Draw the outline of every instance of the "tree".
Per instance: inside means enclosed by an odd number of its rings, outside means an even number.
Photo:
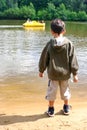
[[[61,4],[60,5],[57,9],[57,13],[59,17],[60,18],[64,20],[67,20],[67,11],[65,5],[63,3]]]
[[[24,6],[20,8],[20,17],[23,18],[28,19],[26,18],[34,19],[36,16],[36,12],[32,3],[31,2],[29,6]]]
[[[14,9],[16,7],[18,7],[18,0],[13,0]]]
[[[31,3],[32,2],[36,10],[37,11],[41,9],[42,9],[46,8],[48,4],[50,1],[51,0],[30,0]],[[29,0],[28,0],[28,1],[29,1]]]
[[[70,21],[77,21],[77,13],[76,12],[67,10],[67,19]]]
[[[9,8],[8,10],[4,11],[4,13],[3,14],[6,19],[15,19],[13,18],[18,19],[19,19],[20,13],[20,11],[18,7],[14,8]]]
[[[37,19],[40,18],[38,19],[50,20],[57,17],[62,19],[65,20],[86,20],[87,12],[87,0],[0,0],[0,18],[7,18],[6,13],[10,19],[11,18],[14,16],[15,19],[17,14],[17,18],[19,13],[20,14],[19,17],[21,18],[25,18],[29,17],[33,19]],[[81,19],[82,12],[79,11],[84,11],[82,18]],[[15,15],[11,16],[11,13]],[[9,11],[9,15],[8,13]]]
[[[49,2],[53,3],[56,7],[59,7],[60,4],[63,3],[63,0],[52,0]]]
[[[37,13],[37,19],[40,20],[47,20],[47,10],[41,9],[43,10],[39,10]]]
[[[0,11],[4,11],[6,8],[6,0],[0,0]]]
[[[78,14],[78,20],[85,21],[87,20],[87,16],[85,12],[86,11],[79,11]]]
[[[54,18],[56,18],[56,9],[54,4],[52,3],[48,3],[47,10],[46,8],[47,12],[47,18],[50,20]]]
[[[72,0],[72,3],[73,11],[78,12],[82,10],[84,10],[84,0]]]
[[[30,3],[34,3],[29,0],[18,0],[18,6],[20,9],[20,7],[29,5]]]

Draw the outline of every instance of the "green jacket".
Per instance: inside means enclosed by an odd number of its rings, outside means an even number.
[[[39,61],[39,72],[43,73],[46,69],[47,67],[48,78],[52,80],[66,80],[70,78],[71,72],[74,75],[76,75],[78,70],[78,64],[77,59],[75,53],[74,45],[71,42],[71,41],[64,37],[63,36],[63,40],[62,41],[56,41],[55,39],[51,39],[46,45],[43,50]],[[61,43],[60,46],[58,42],[62,42]]]

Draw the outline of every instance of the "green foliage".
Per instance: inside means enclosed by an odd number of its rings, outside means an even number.
[[[2,11],[6,9],[6,2],[5,2],[2,0],[0,0],[0,11]]]
[[[29,6],[24,6],[20,8],[16,7],[17,8],[9,8],[8,10],[4,11],[3,16],[7,19],[15,19],[13,18],[18,19],[28,19],[26,18],[34,19],[36,14],[34,7],[32,3],[31,2]]]
[[[70,12],[68,9],[67,11],[67,17],[68,21],[77,21],[77,13],[72,11]]]
[[[0,0],[0,18],[5,19],[5,18],[8,19],[25,19],[30,18],[32,21],[32,19],[45,20],[50,20],[56,18],[60,18],[64,20],[75,21],[79,20],[80,21],[87,21],[87,2],[86,4],[85,0]]]
[[[60,5],[57,9],[57,13],[59,17],[60,18],[64,20],[67,20],[67,11],[65,5],[63,3],[61,4]]]
[[[40,20],[47,20],[47,10],[41,9],[43,10],[39,10],[37,13],[37,19]]]
[[[31,2],[29,6],[22,6],[20,9],[20,17],[18,18],[22,18],[27,19],[27,18],[34,19],[36,15],[36,12],[32,3]]]
[[[85,11],[79,11],[77,15],[78,16],[78,20],[85,21],[87,20],[87,15]]]
[[[56,15],[56,9],[54,4],[52,3],[48,3],[47,10],[46,8],[47,14],[48,21],[49,20],[51,20],[53,18],[54,19]]]
[[[14,8],[16,9],[11,8],[5,11],[4,12],[3,14],[5,18],[10,19],[11,17],[11,19],[15,18],[15,19],[19,17],[20,14],[19,9],[20,8]]]
[[[30,6],[22,6],[24,7],[20,8],[20,18],[21,18],[28,19],[26,18],[34,19],[35,15],[35,11],[34,8],[33,8]]]
[[[46,8],[48,4],[51,0],[25,0],[30,2],[33,3],[34,6],[37,12],[38,11]]]

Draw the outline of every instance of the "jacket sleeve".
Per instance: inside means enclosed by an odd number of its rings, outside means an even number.
[[[70,44],[70,48],[69,51],[70,49],[69,56],[69,60],[70,66],[70,70],[73,75],[76,75],[78,71],[78,67],[79,68],[77,59],[74,46],[71,42]]]
[[[43,73],[46,69],[49,63],[49,58],[48,49],[49,43],[47,43],[47,44],[44,48],[41,54],[39,62],[39,72]]]

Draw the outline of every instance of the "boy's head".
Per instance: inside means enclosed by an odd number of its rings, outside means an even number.
[[[65,23],[60,19],[54,19],[56,20],[52,20],[51,25],[51,29],[53,32],[58,34],[59,35],[65,31]]]

